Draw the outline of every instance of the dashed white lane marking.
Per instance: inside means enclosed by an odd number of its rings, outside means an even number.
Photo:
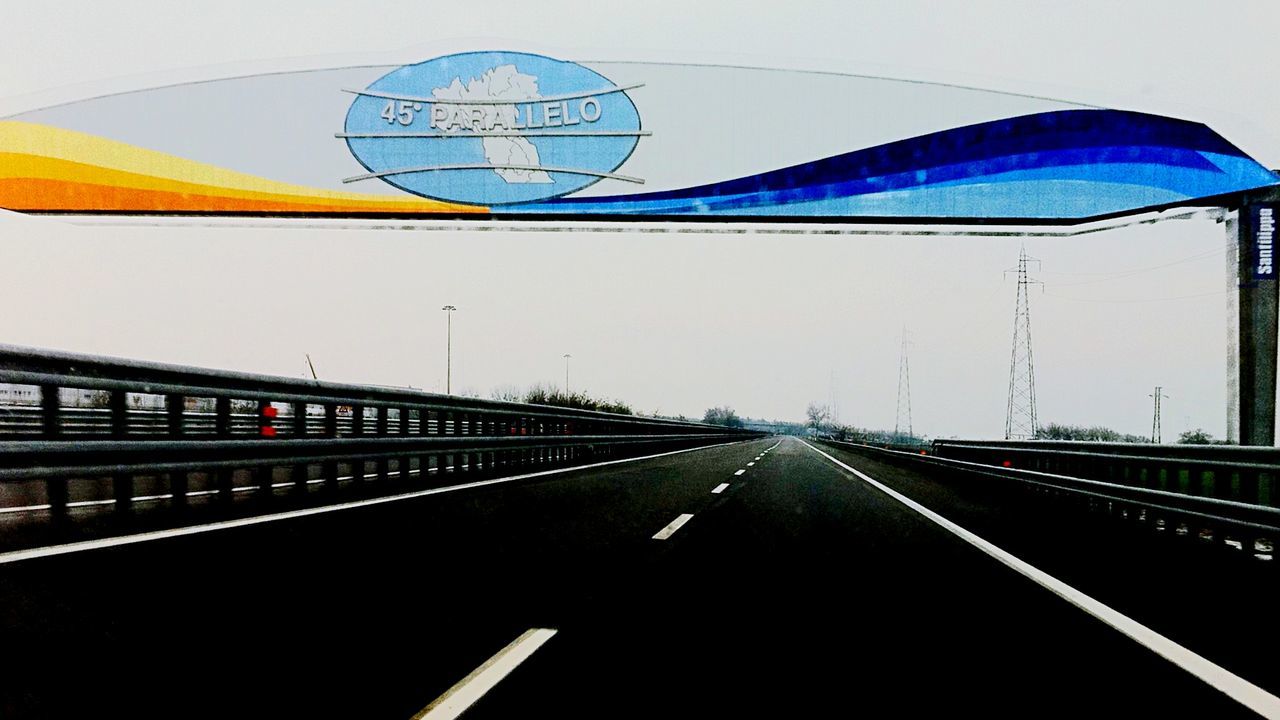
[[[746,469],[738,469],[734,474],[735,476],[739,476],[745,473]]]
[[[719,494],[729,487],[729,483],[721,483],[711,491],[714,494]]]
[[[752,462],[748,462],[750,463],[747,463],[747,467],[752,467],[756,463]]]
[[[1280,719],[1280,699],[1250,682],[1169,639],[1088,595],[1022,560],[819,449],[802,440],[805,445],[818,454],[932,521],[1009,567],[1198,678],[1264,717]]]
[[[653,536],[652,539],[659,540],[664,540],[669,538],[694,516],[686,513],[680,515],[665,527]]]
[[[535,628],[527,631],[488,660],[421,711],[413,716],[412,720],[451,720],[461,715],[557,633],[555,629]]]
[[[406,493],[280,513],[164,530],[0,553],[0,565],[27,560],[177,537],[303,517],[448,493],[528,479],[613,465],[641,461],[730,445],[734,442],[671,451],[633,458],[626,458],[587,465],[566,467]]]

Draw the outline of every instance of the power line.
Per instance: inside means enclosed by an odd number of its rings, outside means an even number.
[[[1109,304],[1123,304],[1153,302],[1172,301],[1226,295],[1226,290],[1168,297],[1127,299],[1114,299],[1084,298],[1061,295],[1046,291],[1047,296],[1070,301]]]
[[[1158,265],[1104,273],[1056,273],[1064,275],[1074,274],[1079,275],[1096,275],[1100,276],[1093,279],[1083,280],[1065,283],[1055,283],[1060,287],[1070,287],[1124,279],[1144,273],[1162,269],[1200,260],[1207,260],[1225,254],[1229,249],[1228,245],[1219,248]]]

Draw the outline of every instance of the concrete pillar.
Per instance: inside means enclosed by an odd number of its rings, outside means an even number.
[[[1275,445],[1275,429],[1277,362],[1278,280],[1280,269],[1273,252],[1276,225],[1280,220],[1280,202],[1245,203],[1227,223],[1229,237],[1234,236],[1237,258],[1237,326],[1234,388],[1229,388],[1229,396],[1235,393],[1233,413],[1240,445],[1271,446]]]

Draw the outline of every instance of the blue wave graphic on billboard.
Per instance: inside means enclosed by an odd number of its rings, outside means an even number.
[[[593,197],[562,198],[503,209],[523,213],[679,215],[694,214],[737,216],[994,218],[1075,219],[1125,212],[1276,185],[1280,178],[1202,124],[1135,112],[1108,110],[1065,110],[1010,118],[942,131],[746,177],[677,190]]]
[[[606,178],[641,184],[643,179],[615,173],[631,154],[643,132],[638,111],[625,91],[639,86],[619,87],[600,74],[577,64],[523,52],[470,52],[441,57],[397,69],[363,89],[349,90],[357,95],[346,116],[342,138],[368,173],[344,179],[345,183],[378,179],[416,195],[446,201],[488,206],[531,202],[569,194]]]

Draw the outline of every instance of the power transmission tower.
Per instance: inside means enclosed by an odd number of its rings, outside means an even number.
[[[1163,394],[1161,386],[1155,386],[1154,392],[1148,396],[1152,397],[1154,402],[1153,413],[1152,442],[1158,444],[1162,442],[1161,416],[1161,399],[1170,397]]]
[[[913,436],[911,413],[909,368],[907,351],[909,343],[906,330],[904,328],[900,356],[900,363],[898,383],[897,409],[895,419],[895,428],[894,433],[895,437],[901,437],[904,417],[907,436]]]
[[[1006,424],[1006,439],[1032,439],[1037,435],[1038,427],[1035,393],[1034,364],[1032,346],[1028,291],[1028,285],[1041,283],[1028,277],[1028,263],[1035,262],[1039,268],[1039,260],[1027,256],[1023,247],[1020,252],[1018,267],[1014,270],[1006,270],[1006,277],[1009,272],[1017,272],[1018,282],[1011,357]]]

